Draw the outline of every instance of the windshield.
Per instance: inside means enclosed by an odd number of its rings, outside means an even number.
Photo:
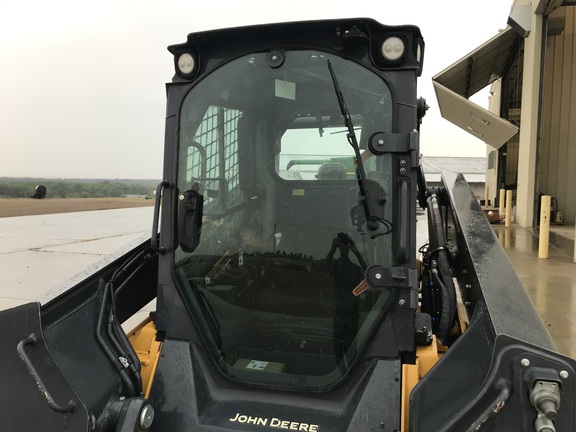
[[[391,239],[384,224],[375,231],[367,231],[356,179],[354,149],[350,146],[326,59],[330,59],[345,96],[359,144],[366,175],[365,188],[374,212],[380,219],[392,220],[393,209],[391,159],[389,155],[374,156],[367,149],[368,138],[375,133],[392,131],[392,98],[388,85],[375,73],[355,63],[330,54],[306,50],[252,54],[227,63],[195,85],[184,100],[180,115],[178,189],[182,191],[194,188],[205,197],[200,245],[191,253],[178,248],[174,256],[176,282],[189,306],[218,367],[233,380],[251,384],[320,390],[337,384],[353,366],[355,359],[385,315],[394,294],[362,289],[365,269],[371,265],[393,266]]]

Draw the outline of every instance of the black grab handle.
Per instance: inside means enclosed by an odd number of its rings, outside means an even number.
[[[17,346],[17,351],[20,357],[23,361],[36,382],[41,392],[47,400],[50,407],[55,411],[59,413],[75,412],[76,405],[74,401],[70,400],[66,406],[62,406],[57,403],[45,386],[37,371],[36,371],[24,349],[28,345],[34,345],[38,342],[38,338],[34,332],[26,338],[20,341]]]
[[[160,214],[160,207],[163,189],[170,187],[170,181],[164,180],[158,184],[156,189],[155,198],[154,213],[152,231],[151,242],[151,246],[154,251],[162,254],[166,253],[166,249],[159,246],[159,237],[158,230]]]

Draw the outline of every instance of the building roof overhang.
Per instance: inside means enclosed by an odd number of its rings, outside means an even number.
[[[472,102],[468,98],[505,75],[516,59],[522,39],[512,27],[507,28],[432,78],[442,116],[464,130],[495,148],[499,148],[519,132],[515,125]]]

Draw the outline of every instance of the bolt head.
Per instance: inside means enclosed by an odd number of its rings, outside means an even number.
[[[567,371],[563,370],[564,371],[561,371],[559,375],[560,375],[561,378],[566,379],[569,377],[569,373]]]
[[[140,413],[140,428],[144,430],[145,430],[149,429],[152,424],[154,417],[154,410],[152,406],[153,405],[147,404],[142,409]]]
[[[531,366],[530,365],[530,361],[527,359],[525,358],[521,360],[521,365],[525,367]]]
[[[403,299],[401,299],[400,298],[399,303],[400,306],[404,306],[406,303],[407,302]]]

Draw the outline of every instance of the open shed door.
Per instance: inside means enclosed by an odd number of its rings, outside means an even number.
[[[509,121],[494,114],[472,102],[468,98],[501,77],[505,75],[516,58],[522,39],[512,28],[508,27],[497,35],[443,71],[432,78],[442,116],[446,119],[487,144],[497,149],[518,133],[518,128]]]

